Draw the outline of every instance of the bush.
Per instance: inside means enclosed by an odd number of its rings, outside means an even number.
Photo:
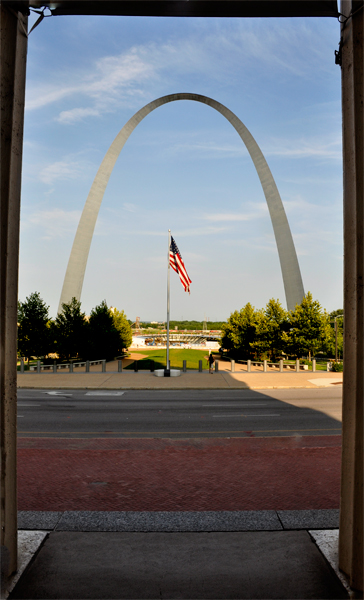
[[[343,372],[343,363],[338,362],[334,362],[333,361],[331,370],[334,372]]]

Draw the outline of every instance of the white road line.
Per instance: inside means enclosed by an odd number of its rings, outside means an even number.
[[[22,418],[25,416],[21,415],[17,415],[18,418]]]
[[[41,406],[38,404],[24,404],[18,403],[17,406],[20,407],[26,407]]]
[[[255,400],[260,399],[256,397],[258,396],[243,396],[239,397],[233,396],[235,397],[212,397],[211,400],[233,400],[237,401],[244,400],[242,401],[249,400]]]
[[[211,415],[215,418],[229,418],[246,417],[244,418],[251,417],[280,417],[280,415],[278,414],[248,414],[246,415],[241,414],[237,415]]]
[[[93,392],[86,392],[85,396],[120,396],[124,394],[124,392],[110,392],[100,391],[97,391]]]
[[[64,393],[60,391],[50,391],[48,392],[42,392],[50,395],[55,396],[72,397],[72,394],[70,394]]]
[[[267,406],[267,403],[255,403],[253,404],[240,404],[238,405],[234,404],[228,405],[230,404],[215,404],[201,405],[204,407],[233,407],[233,406],[237,408],[244,407]]]

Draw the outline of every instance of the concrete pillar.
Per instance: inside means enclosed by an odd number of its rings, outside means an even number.
[[[187,370],[187,366],[186,368],[187,361],[185,360],[183,360],[183,372],[185,373]]]
[[[231,372],[235,372],[235,360],[231,360]]]
[[[216,374],[219,370],[219,364],[218,360],[215,360],[215,372]]]
[[[53,368],[53,373],[57,374],[57,365],[56,361],[54,361]]]
[[[343,130],[344,237],[344,349],[342,444],[341,502],[340,513],[339,550],[339,567],[349,578],[351,586],[357,590],[363,590],[363,443],[364,426],[363,413],[364,383],[364,203],[363,170],[364,160],[363,148],[364,130],[363,124],[364,118],[363,94],[364,88],[363,70],[364,60],[364,16],[363,1],[342,0],[340,10],[349,19],[341,26],[342,46],[342,106]]]
[[[202,370],[202,360],[199,360],[199,372],[202,372],[203,368]]]
[[[283,372],[283,361],[281,358],[279,361],[279,371],[282,372]]]
[[[300,370],[300,366],[299,359],[296,359],[295,368],[296,372],[299,372]]]
[[[1,168],[0,218],[1,237],[0,305],[0,376],[1,420],[1,536],[2,556],[7,558],[4,573],[5,577],[17,569],[17,511],[16,456],[17,344],[17,300],[19,231],[22,155],[27,38],[21,26],[27,30],[27,16],[9,10],[3,1],[1,7]],[[17,7],[22,8],[21,1]]]
[[[24,373],[24,357],[21,357],[20,362],[21,360],[20,368],[20,372],[23,373]]]
[[[106,371],[106,360],[102,360],[102,372],[105,373]]]
[[[247,360],[247,372],[251,372],[251,360]]]
[[[88,360],[86,360],[85,367],[85,372],[88,373],[90,372],[90,361]]]
[[[122,372],[122,360],[119,359],[118,362],[118,372]]]
[[[312,372],[316,372],[316,359],[312,359]]]
[[[267,360],[264,360],[263,363],[263,372],[267,372]]]

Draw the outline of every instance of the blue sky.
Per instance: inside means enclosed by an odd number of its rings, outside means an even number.
[[[145,104],[168,93],[191,92],[209,96],[227,106],[244,122],[263,151],[279,189],[290,224],[300,264],[304,286],[328,311],[342,307],[342,181],[340,69],[333,61],[339,38],[339,25],[335,19],[220,19],[101,17],[49,17],[29,35],[22,197],[19,295],[22,300],[33,291],[39,291],[55,317],[67,263],[81,211],[98,168],[110,144],[128,119]],[[104,299],[132,319],[159,320],[166,319],[167,228],[171,228],[192,282],[190,296],[184,292],[177,275],[171,272],[171,319],[223,320],[249,301],[259,309],[273,296],[286,305],[276,245],[263,191],[247,150],[231,125],[212,108],[189,101],[180,101],[161,107],[146,117],[130,137],[115,166],[102,203],[89,256],[81,300],[86,314]]]

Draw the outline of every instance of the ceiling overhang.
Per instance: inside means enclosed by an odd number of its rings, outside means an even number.
[[[21,1],[13,0],[8,4],[24,13],[29,7],[38,9],[45,6],[49,7],[55,16],[64,15],[90,15],[131,16],[220,17],[339,17],[337,0],[62,0],[56,1],[44,0],[35,0]]]

